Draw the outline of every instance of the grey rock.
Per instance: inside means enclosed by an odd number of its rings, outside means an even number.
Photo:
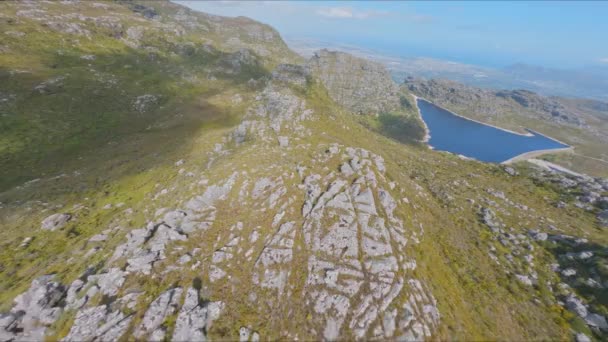
[[[86,304],[89,298],[86,295],[80,298],[79,297],[79,292],[84,288],[85,282],[80,279],[75,279],[72,283],[68,289],[66,299],[66,307],[70,309],[79,309]]]
[[[65,293],[65,287],[57,282],[53,281],[54,275],[46,275],[33,280],[29,289],[25,292],[17,296],[14,300],[14,305],[9,314],[0,315],[0,324],[2,326],[0,330],[7,340],[17,339],[18,340],[42,340],[47,326],[49,326],[55,322],[63,310],[61,306]]]
[[[578,342],[592,342],[591,340],[586,334],[582,333],[577,333],[575,337],[575,341]]]
[[[106,234],[98,234],[96,235],[95,235],[89,239],[89,242],[102,242],[108,239]]]
[[[324,84],[333,100],[355,113],[366,114],[388,112],[400,107],[399,89],[383,66],[377,63],[355,57],[347,53],[324,50],[316,51],[312,58],[308,61],[307,65],[315,76]]]
[[[222,306],[217,303],[202,303],[197,289],[190,287],[187,291],[185,300],[177,318],[172,339],[174,341],[207,341],[206,332],[209,328],[213,320],[217,319]]]
[[[586,323],[590,326],[595,327],[600,329],[600,330],[605,332],[608,331],[608,323],[605,317],[601,315],[594,313],[589,313],[584,319]]]
[[[239,330],[239,342],[248,342],[250,337],[251,331],[251,329],[246,327],[241,327]]]
[[[144,113],[150,110],[154,106],[158,103],[159,99],[159,97],[155,95],[151,94],[145,94],[135,98],[133,102],[133,109],[141,113]]]
[[[191,261],[192,259],[192,257],[188,254],[184,254],[186,255],[181,256],[178,261],[181,264],[185,264]]]
[[[237,51],[228,54],[222,58],[222,71],[231,74],[237,74],[241,72],[244,67],[256,67],[261,64],[257,57],[249,49],[242,48]]]
[[[598,222],[599,220],[600,225],[607,227],[608,227],[608,209],[606,209],[602,211],[597,215]]]
[[[278,138],[279,146],[282,147],[288,147],[289,145],[289,138],[285,136],[279,136]]]
[[[42,229],[52,231],[59,229],[65,226],[71,219],[72,215],[68,213],[58,213],[49,216],[42,221],[41,226]]]
[[[125,281],[126,272],[124,272],[118,268],[111,268],[108,272],[96,275],[92,275],[87,278],[88,283],[96,283],[100,290],[104,295],[113,296],[117,294],[119,289],[121,288]]]
[[[504,171],[511,176],[515,176],[519,174],[514,168],[507,166],[505,168],[504,166]]]
[[[95,307],[87,308],[79,310],[76,316],[73,324],[68,334],[62,341],[80,341],[97,340],[106,341],[115,340],[121,337],[126,331],[132,318],[131,316],[127,316],[119,311],[111,312],[106,305],[102,305]]]
[[[177,312],[182,292],[182,288],[173,288],[163,293],[151,303],[144,316],[141,323],[135,331],[133,335],[137,338],[142,338],[153,333],[155,336],[150,338],[156,341],[160,341],[164,339],[164,330],[159,329],[168,316],[172,315]]]
[[[483,207],[485,208],[481,208],[481,210],[480,214],[482,222],[488,226],[493,232],[498,233],[500,230],[500,225],[496,218],[496,217],[494,213],[491,209],[487,208]]]
[[[582,260],[585,260],[590,258],[594,256],[593,252],[589,251],[583,251],[578,254],[578,258]]]
[[[282,64],[278,65],[272,73],[272,78],[276,80],[295,85],[302,87],[306,87],[307,81],[311,76],[310,69],[306,66],[297,65],[289,64]]]
[[[531,230],[527,233],[536,241],[540,241],[538,242],[546,241],[548,238],[548,234],[543,232],[539,232],[535,230]]]
[[[128,265],[126,270],[129,272],[141,272],[144,274],[150,274],[151,268],[152,270],[152,265],[155,261],[159,260],[160,255],[159,252],[146,252],[133,258],[127,260]]]
[[[566,299],[566,307],[571,311],[575,313],[582,318],[586,317],[588,313],[587,307],[580,299],[573,295],[569,295]]]
[[[521,283],[528,286],[532,286],[533,284],[532,280],[527,276],[517,274],[516,277]]]
[[[32,240],[33,242],[33,237],[26,237],[21,243],[19,246],[20,248],[24,248],[28,247],[31,242]]]

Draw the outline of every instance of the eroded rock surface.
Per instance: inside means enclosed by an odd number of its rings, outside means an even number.
[[[358,58],[346,53],[323,49],[316,52],[307,64],[315,76],[319,78],[328,90],[329,94],[335,101],[354,112],[364,114],[376,114],[393,110],[399,107],[399,88],[393,81],[390,75],[381,64]]]

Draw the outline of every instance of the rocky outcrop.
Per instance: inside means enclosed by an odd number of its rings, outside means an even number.
[[[172,338],[172,341],[206,341],[206,333],[212,322],[218,318],[224,305],[220,302],[205,302],[201,301],[198,290],[192,287],[187,290],[185,300],[177,318]]]
[[[133,102],[133,109],[141,113],[147,112],[151,109],[157,104],[159,99],[158,96],[151,94],[145,94],[135,98]]]
[[[368,336],[417,340],[428,338],[440,320],[434,298],[428,292],[422,283],[415,279],[404,279],[400,274],[415,266],[415,262],[408,261],[403,254],[397,255],[395,249],[404,250],[409,242],[417,242],[417,232],[406,230],[402,220],[395,214],[396,202],[384,186],[384,162],[382,158],[363,149],[351,148],[334,150],[344,160],[340,174],[333,173],[323,176],[314,173],[305,177],[303,187],[306,192],[302,213],[305,219],[302,229],[306,245],[310,247],[312,253],[308,260],[308,272],[306,297],[316,314],[314,320],[324,327],[322,337],[328,340],[336,340],[347,326],[358,339]],[[407,287],[411,298],[400,307],[394,303],[396,297]]]
[[[134,333],[134,336],[139,339],[147,338],[154,341],[163,341],[166,335],[166,330],[162,325],[169,316],[174,314],[177,312],[182,293],[182,288],[173,288],[163,293],[156,299],[152,302],[145,313],[141,323]]]
[[[272,73],[272,78],[278,81],[281,81],[290,84],[302,87],[305,87],[312,76],[309,68],[306,66],[290,64],[281,64],[275,68]]]
[[[46,230],[53,231],[59,229],[63,227],[72,219],[72,215],[68,213],[58,213],[49,216],[44,219],[41,223],[41,229]]]
[[[63,285],[53,280],[55,275],[47,275],[35,279],[28,290],[14,299],[14,305],[10,312],[0,316],[0,339],[5,340],[43,340],[46,328],[55,322],[63,311],[62,305],[65,289]]]
[[[339,104],[356,113],[363,114],[375,114],[393,111],[399,108],[400,104],[399,89],[383,66],[377,63],[355,57],[347,53],[330,51],[324,49],[316,52],[307,64],[315,76],[325,85],[331,98]]]

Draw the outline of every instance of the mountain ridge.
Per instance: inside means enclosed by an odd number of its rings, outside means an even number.
[[[577,178],[540,170],[524,163],[508,167],[482,163],[431,150],[418,142],[423,130],[412,99],[406,91],[389,98],[391,113],[377,113],[373,105],[349,100],[341,85],[350,84],[349,94],[371,94],[395,84],[359,59],[360,72],[351,81],[343,72],[353,65],[325,68],[326,76],[342,78],[334,87],[305,64],[281,55],[262,56],[253,51],[225,47],[234,31],[215,43],[181,41],[173,45],[174,31],[144,35],[140,43],[156,49],[134,50],[119,38],[89,29],[96,42],[90,43],[66,20],[61,36],[45,35],[50,47],[62,46],[67,52],[44,54],[30,40],[42,40],[35,32],[47,33],[45,23],[25,19],[8,30],[27,33],[8,47],[11,51],[29,51],[41,64],[0,56],[5,71],[2,94],[16,99],[1,113],[11,118],[31,112],[58,126],[68,119],[87,125],[106,123],[107,108],[116,108],[116,117],[129,119],[108,126],[117,134],[94,147],[78,140],[74,154],[49,159],[39,175],[14,178],[0,194],[0,311],[0,337],[7,340],[44,339],[75,341],[100,339],[213,340],[304,339],[308,340],[377,339],[568,339],[605,337],[606,305],[601,296],[606,279],[606,236],[602,221],[608,183],[589,177]],[[162,2],[132,11],[133,3],[112,3],[89,17],[124,15],[126,20],[148,26],[180,12],[181,6]],[[66,14],[98,9],[92,2],[38,3],[0,3],[4,19],[19,8]],[[90,97],[97,102],[95,106],[83,104],[82,115],[63,117],[63,111]],[[28,66],[30,78],[13,77],[24,65]],[[106,44],[119,52],[106,57],[99,47]],[[24,174],[28,167],[15,167],[2,158],[2,164]],[[64,137],[43,131],[52,142]],[[15,125],[5,124],[3,132],[15,132]],[[37,108],[22,107],[35,98]],[[90,28],[74,18],[80,30]],[[28,158],[27,147],[16,155]],[[59,164],[53,173],[49,161]],[[71,101],[56,102],[59,96]]]

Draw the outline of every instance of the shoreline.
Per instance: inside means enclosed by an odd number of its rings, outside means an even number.
[[[560,153],[574,151],[574,147],[570,146],[562,148],[548,149],[531,151],[518,155],[500,163],[500,164],[507,165],[515,162],[528,160],[545,154],[552,153]]]
[[[527,128],[525,129],[531,132],[535,135],[539,135],[551,140],[555,141],[555,142],[559,143],[568,147],[574,147],[570,145],[557,139],[544,134],[534,130]]]
[[[430,130],[427,125],[422,116],[420,109],[418,105],[418,101],[419,97],[411,93],[410,94],[415,100],[415,104],[419,117],[423,124],[425,131],[425,135],[422,141],[422,142],[426,144],[432,149],[434,148],[428,144],[429,141],[431,137],[430,132]]]
[[[578,177],[586,177],[583,174],[576,172],[557,164],[542,160],[533,158],[526,161],[528,161],[528,162],[546,169],[549,170],[557,171],[569,174]]]
[[[527,133],[519,133],[503,128],[459,115],[428,100],[410,93],[411,96],[414,97],[417,111],[420,118],[423,123],[426,133],[423,142],[432,149],[434,148],[428,143],[431,137],[429,128],[423,118],[418,104],[418,100],[423,100],[440,108],[456,116],[476,123],[521,136],[532,137],[539,135],[556,142],[565,146],[566,147],[530,151],[515,156],[505,161],[499,163],[499,164],[506,165],[510,164],[514,162],[528,160],[549,153],[558,153],[574,151],[574,147],[555,138],[546,135],[537,131],[527,128],[523,128],[529,132]]]
[[[464,116],[456,113],[447,109],[424,98],[411,94],[416,100],[417,101],[419,99],[423,100],[448,112],[451,114],[466,120],[471,121],[476,123],[494,128],[500,130],[517,135],[531,137],[535,135],[531,133],[521,133],[517,132],[507,129],[490,124],[486,123],[473,119]],[[557,141],[557,140],[550,138],[553,140]],[[532,130],[526,129],[527,130],[531,131]],[[416,102],[417,107],[418,109],[418,106]]]

